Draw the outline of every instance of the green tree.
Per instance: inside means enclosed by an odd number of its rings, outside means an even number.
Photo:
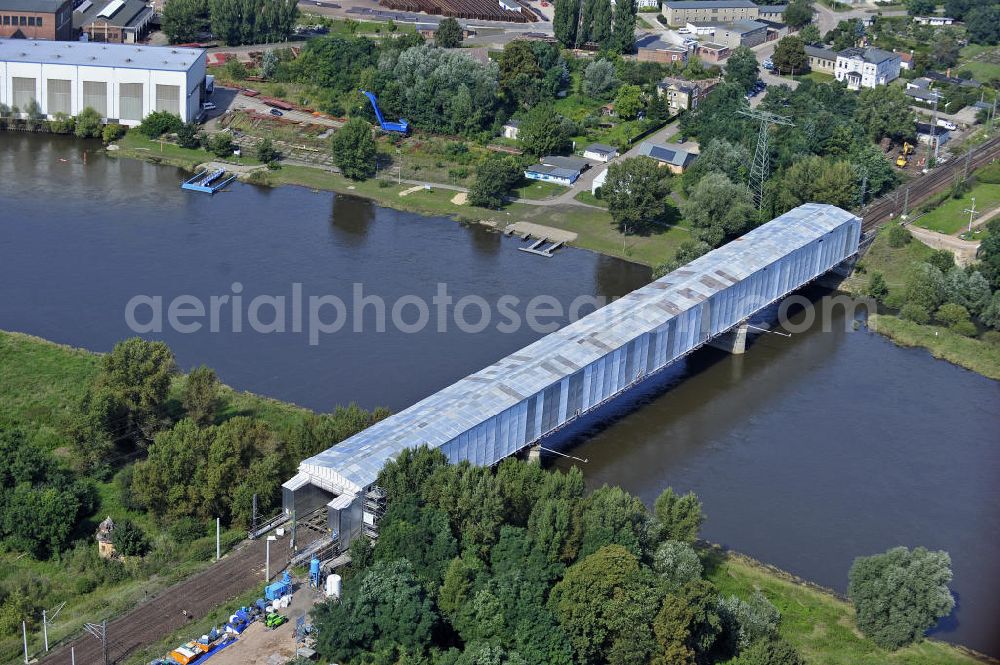
[[[676,592],[666,594],[653,621],[653,629],[661,655],[653,662],[657,665],[693,665],[704,660],[711,650],[722,629],[720,618],[716,610],[717,592],[712,584],[702,579],[687,583]]]
[[[814,11],[812,3],[807,0],[792,0],[786,7],[783,13],[783,18],[784,22],[793,28],[801,28],[812,22]]]
[[[164,4],[161,14],[161,26],[171,44],[192,42],[196,41],[202,33],[207,32],[209,25],[209,8],[207,0],[173,0]]]
[[[91,107],[86,107],[76,116],[75,135],[81,138],[96,138],[101,136],[102,128],[102,119],[99,113]]]
[[[945,293],[945,280],[941,271],[927,263],[916,263],[908,272],[905,283],[905,301],[919,306],[929,312],[934,310],[944,301]]]
[[[778,197],[782,210],[788,210],[806,202],[816,202],[827,203],[849,209],[856,199],[855,191],[856,181],[855,174],[850,164],[845,161],[834,161],[813,155],[796,161],[786,172],[782,179]]]
[[[579,20],[580,4],[580,0],[563,0],[565,1],[556,3],[553,25],[555,37],[564,48],[573,48],[576,44],[576,39],[577,27]]]
[[[192,121],[188,123],[184,123],[181,127],[177,129],[177,137],[178,143],[182,148],[191,149],[197,148],[200,144],[199,131],[198,125]]]
[[[755,53],[749,48],[745,46],[738,46],[726,62],[725,73],[725,81],[739,86],[744,92],[748,92],[754,85],[758,78],[759,68]]]
[[[859,125],[865,128],[870,139],[874,142],[886,137],[898,141],[911,138],[915,135],[915,115],[902,88],[898,86],[875,86],[877,87],[862,90],[859,95],[855,119]]]
[[[693,491],[683,495],[679,495],[669,486],[655,500],[653,513],[656,521],[657,535],[660,540],[669,540],[692,543],[697,539],[704,517],[702,513],[702,506]]]
[[[523,176],[523,172],[516,158],[509,155],[498,155],[494,154],[487,157],[477,170],[476,178],[469,192],[469,202],[476,206],[495,209],[502,207],[505,198],[515,184],[520,181]]]
[[[176,372],[176,364],[173,354],[164,342],[151,342],[136,337],[117,343],[109,354],[101,357],[101,371],[96,380],[97,389],[113,394],[126,410],[130,427],[147,428],[155,426],[162,415],[162,410],[168,394],[171,381]]]
[[[629,651],[634,652],[630,647],[643,647],[651,652],[654,648],[650,621],[656,609],[657,597],[650,578],[650,573],[641,567],[635,555],[620,545],[607,545],[568,568],[562,580],[555,585],[550,594],[549,603],[570,640],[576,655],[576,662],[585,665],[608,662],[647,662],[651,653],[632,661],[622,661],[614,655]]]
[[[235,145],[229,132],[218,132],[209,136],[206,141],[206,149],[217,157],[222,158],[233,157]]]
[[[899,546],[882,554],[856,558],[850,569],[848,595],[855,607],[858,627],[879,646],[894,650],[920,639],[926,630],[953,610],[955,603],[948,586],[952,578],[950,555],[943,551],[929,551],[921,546],[911,550]]]
[[[610,0],[591,0],[592,4],[592,17],[593,21],[591,27],[590,40],[599,44],[602,49],[607,50],[611,48],[612,28],[612,10]]]
[[[666,215],[666,198],[670,190],[669,172],[662,168],[653,160],[647,157],[642,156],[613,161],[608,167],[606,183],[602,188],[602,200],[607,202],[609,212],[620,230],[630,230],[634,232],[647,232]]]
[[[777,638],[781,614],[760,590],[754,592],[749,601],[731,595],[719,598],[717,609],[722,623],[729,653],[742,653],[755,641]]]
[[[1000,330],[1000,290],[994,292],[987,304],[984,308],[980,316],[981,321],[986,325],[996,330]]]
[[[125,519],[115,523],[115,527],[112,533],[112,542],[117,553],[123,556],[144,556],[149,550],[150,544],[145,532],[130,520]]]
[[[893,248],[901,248],[908,244],[912,241],[912,236],[906,227],[898,224],[891,225],[887,233],[889,246]]]
[[[533,108],[524,119],[519,129],[518,136],[519,141],[530,154],[537,156],[568,153],[572,148],[572,141],[568,126],[563,117],[556,113],[552,105],[541,105]]]
[[[128,128],[117,123],[107,123],[103,128],[101,132],[101,136],[103,143],[108,144],[124,136]]]
[[[205,426],[213,423],[219,404],[219,395],[220,383],[214,371],[203,365],[191,371],[186,380],[182,401],[183,406],[188,417],[200,426]]]
[[[681,205],[681,211],[684,217],[691,222],[694,237],[713,246],[718,246],[727,239],[741,235],[756,225],[758,217],[757,212],[747,196],[745,187],[734,184],[722,173],[710,173],[701,179],[690,192],[688,198]]]
[[[439,23],[434,35],[435,44],[440,47],[445,48],[456,48],[461,46],[463,39],[463,34],[462,27],[455,18],[445,18]]]
[[[176,132],[183,124],[179,116],[165,111],[154,111],[145,117],[137,129],[141,133],[151,139],[155,139],[167,133]]]
[[[806,665],[806,662],[793,646],[782,638],[760,639],[745,650],[733,661],[731,665]]]
[[[709,244],[703,241],[693,240],[688,239],[681,242],[676,251],[674,258],[663,263],[655,267],[653,273],[654,280],[671,272],[709,252],[712,248]]]
[[[799,33],[799,37],[805,45],[816,44],[820,42],[822,38],[818,28],[815,24],[811,22],[800,29]]]
[[[782,38],[778,43],[773,54],[772,59],[774,66],[778,69],[779,73],[788,72],[802,72],[806,67],[808,63],[808,59],[805,50],[803,40],[796,36],[791,35]]]
[[[280,63],[280,59],[274,49],[268,49],[263,54],[261,58],[261,64],[260,71],[262,76],[269,79],[274,78]]]
[[[668,592],[674,592],[689,583],[701,579],[703,568],[700,558],[693,548],[689,543],[673,540],[668,540],[661,543],[654,552],[652,566]]]
[[[588,64],[584,71],[582,84],[584,94],[597,99],[608,99],[619,83],[614,65],[606,59],[599,59]]]
[[[954,331],[962,334],[971,326],[972,334],[975,334],[975,328],[972,324],[969,312],[965,307],[959,304],[951,302],[946,302],[939,307],[935,314],[935,319],[941,323],[947,326]]]
[[[293,0],[209,0],[209,11],[211,22],[211,29],[214,35],[229,45],[283,42],[291,35],[298,17],[297,3]]]
[[[371,125],[366,121],[360,118],[352,118],[334,134],[331,141],[334,160],[335,164],[345,176],[353,180],[364,180],[372,176],[375,172],[375,164],[377,156],[375,143],[372,133]]]
[[[635,44],[636,15],[637,11],[635,0],[617,0],[614,8],[611,49],[618,53],[625,54],[630,53],[634,50]]]
[[[935,0],[906,0],[907,12],[910,16],[924,16],[936,13],[936,4]]]
[[[426,446],[422,446],[415,449],[405,449],[384,465],[378,476],[377,485],[385,491],[389,496],[398,497],[412,496],[423,497],[423,486],[438,470],[447,467],[449,461],[439,449],[432,449]]]
[[[871,274],[866,290],[866,294],[880,302],[884,302],[889,293],[889,289],[883,274],[877,270]]]
[[[624,547],[638,557],[644,554],[646,547],[646,537],[647,515],[645,507],[638,499],[618,487],[602,486],[585,499],[581,517],[582,538],[580,556],[587,556],[608,545],[616,544]]]
[[[995,45],[1000,42],[1000,8],[995,4],[991,6],[980,6],[969,11],[965,21],[970,41],[977,44],[990,45]]]
[[[705,175],[712,172],[720,173],[726,176],[731,182],[744,182],[748,177],[749,173],[747,167],[751,160],[751,156],[745,147],[730,142],[724,139],[717,139],[713,138],[703,147],[699,156],[684,173],[682,177],[682,187],[685,192],[689,192],[694,185]]]
[[[615,110],[618,116],[625,120],[630,120],[636,118],[638,114],[643,108],[643,93],[641,87],[636,85],[623,85],[618,90],[615,100]]]
[[[275,161],[280,157],[280,153],[275,149],[273,143],[270,138],[265,137],[257,145],[255,151],[256,158],[263,163],[267,164]]]

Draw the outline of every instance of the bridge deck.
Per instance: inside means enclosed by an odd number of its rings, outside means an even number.
[[[636,291],[502,359],[300,464],[294,484],[298,487],[305,481],[330,493],[356,495],[373,484],[384,463],[404,449],[425,445],[441,449],[451,461],[468,460],[477,464],[493,464],[611,398],[736,325],[769,304],[803,286],[857,252],[861,219],[830,205],[807,204],[794,209]]]

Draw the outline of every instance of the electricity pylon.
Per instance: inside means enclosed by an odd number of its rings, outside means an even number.
[[[764,183],[768,174],[769,159],[768,154],[768,131],[769,125],[778,125],[795,126],[789,118],[768,112],[747,107],[739,109],[738,113],[760,122],[757,142],[747,186],[747,193],[760,211],[763,203],[763,193]]]

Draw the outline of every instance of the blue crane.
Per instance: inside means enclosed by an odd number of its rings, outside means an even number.
[[[409,124],[407,120],[401,118],[398,122],[392,122],[386,121],[377,103],[374,93],[362,90],[361,92],[368,98],[372,106],[377,119],[383,131],[400,133],[406,135],[409,131]]]

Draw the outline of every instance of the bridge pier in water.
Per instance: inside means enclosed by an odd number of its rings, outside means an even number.
[[[729,331],[709,341],[708,345],[723,351],[736,355],[741,355],[745,353],[747,340],[748,324],[744,322]]]

